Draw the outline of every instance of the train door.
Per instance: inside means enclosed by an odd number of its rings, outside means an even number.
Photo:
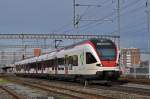
[[[46,61],[42,61],[41,64],[41,72],[43,75],[44,72],[44,70],[45,66],[44,68],[45,64],[44,66],[45,62]]]
[[[58,74],[58,63],[57,56],[54,60],[54,66],[55,74]]]
[[[37,75],[38,72],[38,62],[36,62],[36,66],[35,69]]]
[[[84,69],[85,59],[84,51],[80,51],[82,52],[78,52],[80,53],[79,56],[79,69],[80,71]]]
[[[68,55],[65,55],[65,63],[64,67],[65,65],[64,71],[65,69],[65,75],[69,74],[68,73],[68,69],[69,59]]]

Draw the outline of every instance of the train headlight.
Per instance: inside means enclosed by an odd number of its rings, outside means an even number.
[[[96,66],[101,67],[101,64],[96,64]]]

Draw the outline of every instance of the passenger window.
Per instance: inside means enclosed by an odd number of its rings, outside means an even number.
[[[73,56],[69,56],[69,65],[71,65],[72,67],[73,61]]]
[[[64,65],[64,58],[58,58],[58,65]]]
[[[78,66],[78,57],[79,56],[75,55],[73,57],[73,66]]]
[[[94,56],[89,52],[87,52],[86,55],[86,64],[90,64],[95,63],[97,62]]]

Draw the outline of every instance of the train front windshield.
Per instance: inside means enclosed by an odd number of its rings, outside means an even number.
[[[97,49],[99,56],[101,60],[114,60],[115,58],[115,48],[109,48],[109,45],[107,49],[106,45],[105,47],[98,46]]]
[[[97,51],[101,60],[115,60],[116,56],[116,52],[115,48],[116,48],[114,44],[112,42],[108,41],[96,41],[95,43]]]

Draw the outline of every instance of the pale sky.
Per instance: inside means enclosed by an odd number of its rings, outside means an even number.
[[[76,30],[73,29],[73,0],[0,0],[0,33],[18,33],[22,32],[33,33],[53,33],[53,32],[57,33],[61,33],[76,34]],[[148,0],[120,0],[120,4],[121,8],[120,12],[121,22],[121,46],[124,47],[136,47],[143,48],[143,49],[147,48],[147,43],[149,39],[150,41],[150,32],[148,32],[147,23],[147,18],[146,11],[150,10],[149,8],[149,4],[148,3],[146,7],[146,1]],[[84,5],[100,5],[99,7],[93,6],[81,6],[76,9],[77,13],[81,16],[81,20],[79,26],[79,34],[111,34],[117,30],[117,14],[116,12],[117,0],[76,0],[76,3]],[[96,20],[94,21],[82,21],[84,20]]]

